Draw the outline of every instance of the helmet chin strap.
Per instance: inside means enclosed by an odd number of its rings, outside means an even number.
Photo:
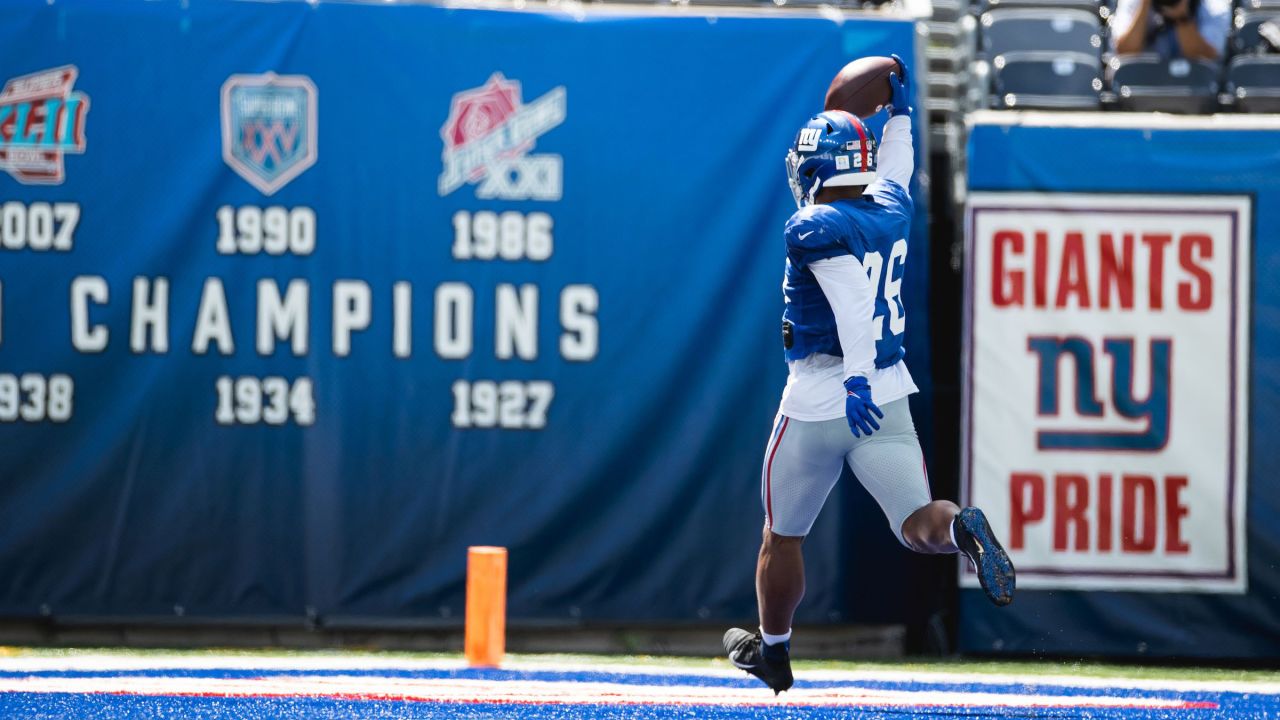
[[[821,179],[817,179],[811,188],[807,197],[809,204],[816,204],[816,195],[820,192],[822,184]]]

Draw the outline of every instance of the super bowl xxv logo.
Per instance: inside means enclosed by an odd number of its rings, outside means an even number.
[[[466,184],[477,184],[476,196],[483,199],[496,198],[511,200],[559,200],[562,195],[562,157],[554,154],[529,154],[538,138],[564,122],[566,115],[566,89],[560,85],[528,104],[522,103],[520,83],[496,73],[481,87],[457,93],[453,98],[448,117],[440,132],[445,145],[442,153],[443,169],[438,182],[439,196],[448,195]]]
[[[89,97],[83,93],[72,89],[79,72],[75,66],[64,66],[14,78],[8,81],[0,92],[0,167],[24,184],[58,184],[64,181],[64,158],[66,153],[83,153],[86,147],[85,120],[89,107]]]
[[[967,499],[989,512],[1018,570],[1019,587],[1240,592],[1246,586],[1245,501],[1247,497],[1251,200],[1234,196],[1008,193],[973,193],[970,197],[968,310],[970,314],[965,475]],[[977,578],[967,573],[961,580],[972,586]]]
[[[221,97],[221,119],[223,158],[234,171],[266,195],[271,195],[314,164],[317,158],[317,89],[309,78],[301,75],[283,76],[266,73],[259,75],[233,75],[224,82]]]

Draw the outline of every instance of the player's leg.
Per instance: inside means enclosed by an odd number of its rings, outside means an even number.
[[[855,475],[878,503],[895,535],[904,546],[916,551],[927,552],[939,535],[935,523],[942,521],[942,533],[950,537],[945,525],[952,519],[945,516],[947,507],[936,505],[932,499],[923,456],[909,411],[908,401],[904,398],[880,406],[884,416],[880,421],[880,429],[870,436],[854,440],[845,458]]]
[[[900,542],[912,550],[925,553],[963,552],[977,570],[983,588],[994,604],[1003,605],[1011,601],[1015,583],[1015,571],[1005,552],[992,532],[983,514],[976,508],[961,509],[952,502],[932,500],[922,454],[906,398],[886,404],[882,409],[885,415],[878,432],[857,442],[847,455],[847,461],[857,477],[878,502]]]
[[[841,420],[806,422],[783,417],[767,452],[761,478],[761,498],[765,513],[765,523],[757,568],[756,582],[762,632],[775,636],[790,633],[792,617],[804,594],[804,574],[802,545],[843,468],[847,427]]]
[[[760,619],[760,629],[766,640],[774,638],[789,638],[792,618],[805,593],[805,579],[802,550],[804,536],[786,536],[775,533],[766,525],[758,558],[756,577],[756,590]]]
[[[904,543],[913,550],[920,553],[931,554],[955,553],[959,550],[952,538],[951,525],[961,509],[955,503],[945,500],[934,500],[916,510],[903,522],[901,530]]]
[[[765,524],[757,566],[756,583],[761,629],[755,633],[731,628],[724,637],[725,648],[734,664],[765,681],[775,692],[788,689],[792,683],[789,659],[789,644],[792,618],[805,592],[802,544],[842,469],[846,447],[843,437],[849,433],[845,421],[803,422],[780,416],[766,450],[761,480],[761,498],[765,513]]]

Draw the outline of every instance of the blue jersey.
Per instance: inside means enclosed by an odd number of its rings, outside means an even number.
[[[874,310],[876,357],[875,368],[888,368],[904,357],[905,308],[901,298],[901,287],[908,247],[907,240],[913,208],[909,193],[897,183],[882,180],[871,184],[861,198],[804,206],[791,217],[785,227],[787,258],[784,286],[784,335],[785,355],[788,361],[801,359],[815,353],[843,357],[833,311],[808,264],[850,253],[865,267],[875,293]]]

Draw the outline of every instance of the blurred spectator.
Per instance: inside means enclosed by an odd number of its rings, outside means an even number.
[[[1262,41],[1260,48],[1260,52],[1280,53],[1280,21],[1269,21],[1259,25],[1259,35]]]
[[[1218,60],[1223,56],[1231,18],[1231,0],[1118,0],[1115,14],[1111,21],[1113,48],[1118,55],[1152,51],[1165,58],[1185,58],[1195,60]]]

